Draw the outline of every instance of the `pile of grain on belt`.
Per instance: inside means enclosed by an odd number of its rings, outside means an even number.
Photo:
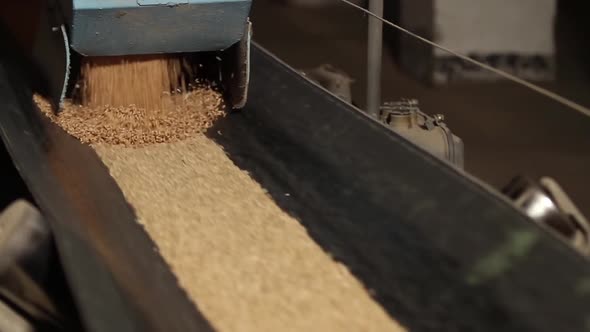
[[[181,56],[173,55],[135,55],[133,56],[89,57],[82,58],[81,75],[78,85],[80,87],[79,96],[82,105],[94,107],[106,105],[117,106],[125,106],[133,104],[140,108],[155,109],[162,108],[162,91],[172,91],[178,89],[185,90],[186,86],[185,78],[182,67],[186,68],[185,73],[190,73],[190,67],[186,64]]]
[[[63,109],[56,114],[52,110],[49,103],[40,97],[35,95],[35,100],[41,111],[70,134],[87,144],[106,143],[115,145],[140,146],[157,143],[172,142],[185,139],[201,132],[210,127],[216,119],[223,116],[223,100],[220,93],[210,88],[200,87],[184,94],[166,95],[162,96],[162,106],[158,109],[151,109],[141,108],[134,105],[116,107],[107,105],[89,107],[74,104],[70,101],[66,101]]]
[[[136,212],[139,221],[146,229],[184,288],[216,331],[269,331],[404,331],[403,327],[390,317],[346,267],[337,262],[316,243],[299,222],[281,209],[258,183],[234,164],[218,144],[201,134],[179,142],[146,146],[138,149],[100,144],[94,147]]]
[[[85,143],[90,143],[107,167],[136,213],[138,220],[145,228],[183,287],[216,331],[404,331],[402,327],[390,317],[346,267],[335,261],[308,235],[305,228],[295,219],[280,209],[260,185],[231,161],[222,148],[201,132],[223,113],[221,96],[211,89],[201,88],[186,94],[163,99],[160,107],[112,106],[97,105],[90,107],[81,107],[70,103],[56,116],[47,103],[36,97],[36,101],[52,120]]]

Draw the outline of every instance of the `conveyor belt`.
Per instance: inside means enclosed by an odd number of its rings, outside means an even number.
[[[52,123],[36,109],[32,101],[31,81],[35,80],[34,75],[24,70],[32,67],[22,58],[5,53],[0,55],[0,127],[3,140],[17,167],[43,213],[49,219],[63,264],[83,319],[89,331],[212,331],[209,324],[190,301],[185,293],[177,286],[177,282],[146,233],[135,221],[133,212],[106,168],[91,148],[81,144]]]
[[[587,309],[590,305],[590,264],[565,245],[529,222],[508,203],[479,184],[417,148],[358,111],[346,105],[300,76],[256,45],[252,51],[252,72],[249,103],[245,110],[228,116],[208,134],[225,148],[236,164],[246,170],[267,189],[281,207],[298,217],[320,245],[349,267],[356,277],[366,285],[387,312],[412,330],[545,331],[588,331]],[[4,57],[0,70],[0,127],[3,139],[14,161],[38,203],[51,222],[63,262],[85,322],[91,331],[205,331],[213,329],[177,286],[175,280],[142,228],[135,223],[131,209],[105,168],[91,149],[80,144],[41,116],[31,104],[31,89],[20,69],[25,67],[15,59]]]

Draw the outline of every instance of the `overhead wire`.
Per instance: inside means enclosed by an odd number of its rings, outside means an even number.
[[[506,72],[481,62],[429,40],[403,27],[375,14],[359,5],[356,4],[348,0],[340,0],[340,1],[361,11],[368,15],[373,17],[394,28],[433,47],[437,48],[455,56],[465,61],[494,73],[511,81],[524,86],[580,113],[586,116],[590,117],[590,109],[580,104],[558,94],[528,81]]]

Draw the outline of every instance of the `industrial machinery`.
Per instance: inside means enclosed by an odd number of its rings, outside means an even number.
[[[399,101],[383,103],[379,111],[379,120],[394,131],[442,160],[446,160],[460,168],[464,168],[464,147],[463,142],[460,138],[453,134],[444,122],[444,115],[440,114],[430,116],[420,110],[418,99],[403,99]],[[355,81],[343,71],[328,64],[323,64],[316,68],[302,71],[302,74],[347,103],[356,106],[352,99],[351,84]]]
[[[324,64],[312,69],[302,71],[302,74],[343,100],[354,105],[352,98],[351,86],[354,81],[349,75],[330,64]]]
[[[590,305],[590,265],[586,258],[538,225],[513,202],[430,153],[310,81],[254,42],[250,53],[249,1],[186,0],[169,3],[147,0],[75,0],[71,2],[10,2],[3,5],[0,35],[0,136],[37,208],[18,202],[0,216],[0,327],[8,320],[23,331],[33,331],[37,324],[50,330],[125,331],[215,331],[195,302],[191,301],[137,219],[134,211],[94,150],[68,135],[39,112],[31,100],[34,92],[46,93],[57,106],[68,89],[78,56],[205,51],[221,59],[221,80],[233,105],[240,108],[249,94],[243,112],[233,112],[218,122],[208,136],[224,148],[229,158],[263,186],[279,207],[293,214],[318,245],[351,272],[387,314],[397,318],[411,331],[583,331],[588,329],[587,309]],[[381,112],[386,123],[410,125],[440,137],[441,118],[428,118],[404,104],[385,107]],[[60,288],[47,281],[60,280]],[[161,21],[154,19],[157,14],[168,19]],[[56,301],[71,298],[71,304]]]
[[[399,134],[443,160],[447,160],[462,169],[464,165],[464,148],[462,140],[458,137],[452,134],[450,130],[444,122],[444,116],[440,114],[431,117],[420,110],[418,101],[414,99],[408,99],[395,102],[385,103],[380,110],[380,120]]]
[[[515,177],[503,190],[504,194],[514,201],[515,205],[519,207],[528,216],[535,222],[552,231],[558,236],[566,241],[582,254],[586,256],[590,255],[590,224],[586,218],[579,210],[570,198],[554,179],[547,177],[542,178],[538,181],[533,181],[524,177]]]
[[[231,107],[240,108],[245,106],[249,76],[249,57],[251,30],[249,19],[251,0],[177,0],[171,1],[143,0],[36,0],[21,3],[15,2],[4,4],[0,17],[0,23],[16,38],[19,45],[39,69],[42,74],[44,92],[56,106],[60,104],[72,82],[72,73],[77,73],[76,60],[79,56],[112,56],[180,53],[209,53],[217,62],[218,77]]]

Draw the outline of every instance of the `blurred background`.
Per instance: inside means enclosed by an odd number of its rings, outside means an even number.
[[[430,115],[443,114],[447,125],[454,134],[462,139],[464,147],[465,170],[497,188],[504,187],[516,174],[533,177],[551,176],[559,182],[586,215],[590,215],[590,118],[518,84],[501,79],[497,75],[464,63],[451,55],[428,46],[384,24],[383,29],[384,39],[381,78],[382,89],[381,104],[407,98],[417,99],[422,112]],[[384,17],[418,34],[459,52],[538,84],[586,106],[590,105],[590,72],[588,52],[589,28],[584,16],[590,7],[586,1],[556,0],[385,0]],[[296,69],[310,73],[326,65],[341,75],[341,96],[361,108],[366,107],[367,75],[367,14],[337,0],[255,0],[252,16],[254,24],[254,40]],[[366,1],[356,0],[356,4],[366,7]]]

